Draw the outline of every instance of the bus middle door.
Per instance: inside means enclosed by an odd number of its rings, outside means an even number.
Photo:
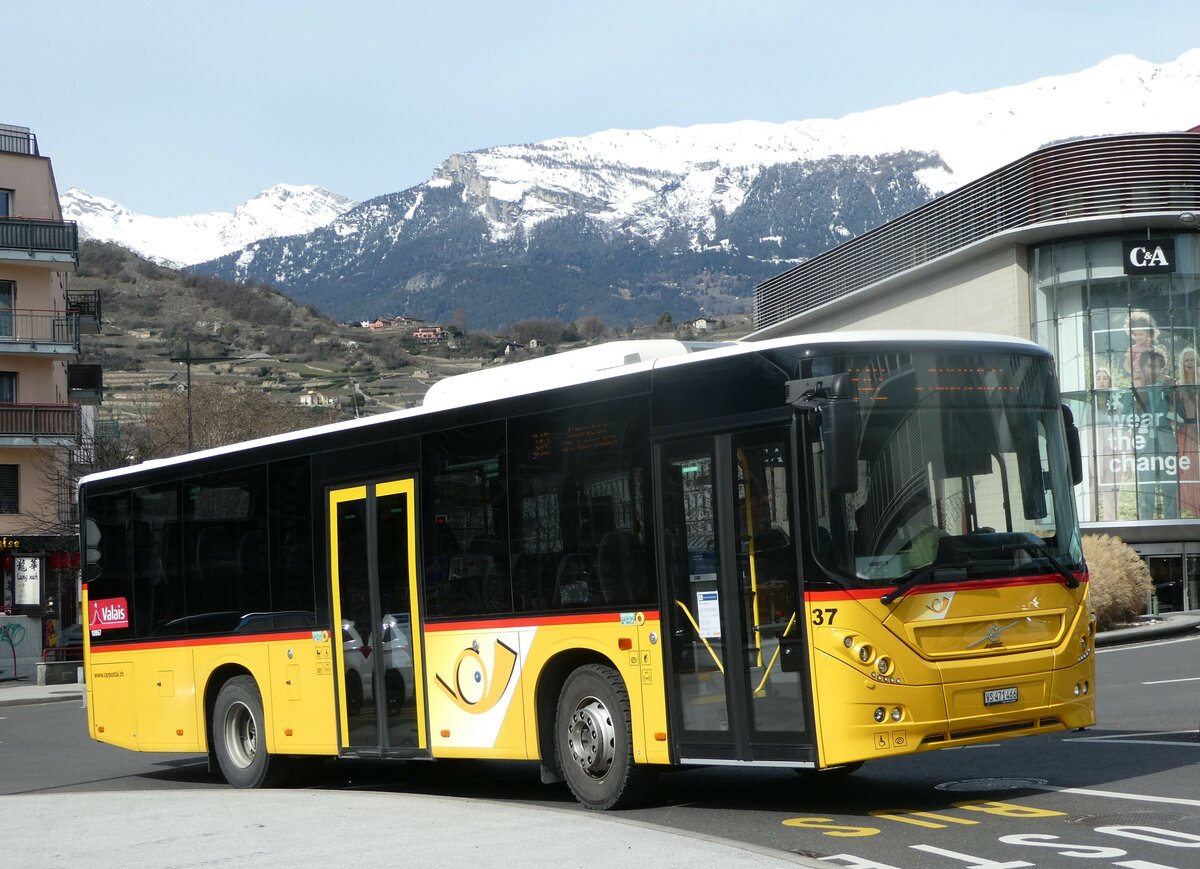
[[[775,427],[727,435],[689,439],[660,445],[658,459],[663,574],[667,585],[663,599],[663,627],[670,632],[671,656],[668,662],[674,742],[680,761],[771,761],[809,765],[815,758],[803,660],[803,622],[791,506],[791,455],[788,428]]]

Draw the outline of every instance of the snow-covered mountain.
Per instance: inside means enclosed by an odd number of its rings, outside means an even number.
[[[935,195],[953,189],[1049,143],[1064,139],[1103,134],[1187,129],[1200,122],[1200,48],[1170,63],[1158,65],[1127,55],[1115,56],[1088,70],[976,94],[949,93],[830,120],[804,120],[777,124],[751,121],[636,131],[611,130],[582,137],[553,139],[534,144],[501,146],[447,159],[429,184],[462,183],[489,219],[494,238],[506,237],[517,225],[527,229],[548,218],[584,211],[607,226],[623,225],[651,240],[682,218],[695,230],[694,244],[712,243],[713,216],[737,211],[751,185],[765,167],[849,155],[879,155],[908,151],[936,154],[942,162],[917,174]]]
[[[269,283],[342,319],[402,312],[436,321],[466,311],[473,325],[494,325],[532,317],[576,318],[595,313],[614,323],[651,319],[664,310],[680,318],[747,307],[755,283],[1054,141],[1103,134],[1191,129],[1200,121],[1200,52],[1199,48],[1163,65],[1119,55],[1080,72],[974,94],[949,93],[838,118],[771,123],[757,121],[637,130],[618,130],[450,155],[422,185],[369,199],[302,237],[264,238],[194,269],[232,279]]]
[[[264,238],[304,234],[326,225],[355,204],[352,200],[311,185],[278,184],[240,205],[232,212],[217,212],[177,217],[156,217],[134,213],[116,202],[72,187],[60,197],[64,219],[77,221],[83,238],[116,243],[165,265],[188,265],[218,257]]]

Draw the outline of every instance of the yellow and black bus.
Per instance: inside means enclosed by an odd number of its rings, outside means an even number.
[[[423,406],[88,476],[82,483],[88,724],[92,738],[136,750],[206,753],[234,787],[278,785],[299,756],[539,760],[544,781],[564,781],[589,808],[610,808],[642,798],[655,770],[669,764],[786,766],[815,773],[850,770],[871,759],[1094,724],[1094,634],[1072,488],[1081,475],[1077,432],[1059,397],[1050,353],[1032,343],[1004,337],[933,333],[832,333],[755,343],[618,342],[449,378],[432,388]]]

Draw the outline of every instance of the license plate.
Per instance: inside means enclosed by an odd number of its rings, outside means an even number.
[[[1008,687],[999,689],[985,690],[983,694],[983,701],[985,706],[1001,704],[1014,703],[1018,701],[1018,689],[1015,687]]]

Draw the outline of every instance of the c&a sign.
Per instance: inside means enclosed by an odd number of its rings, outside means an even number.
[[[1129,275],[1156,274],[1174,273],[1175,269],[1175,245],[1173,237],[1161,239],[1129,240],[1123,241],[1123,252],[1124,274]]]

